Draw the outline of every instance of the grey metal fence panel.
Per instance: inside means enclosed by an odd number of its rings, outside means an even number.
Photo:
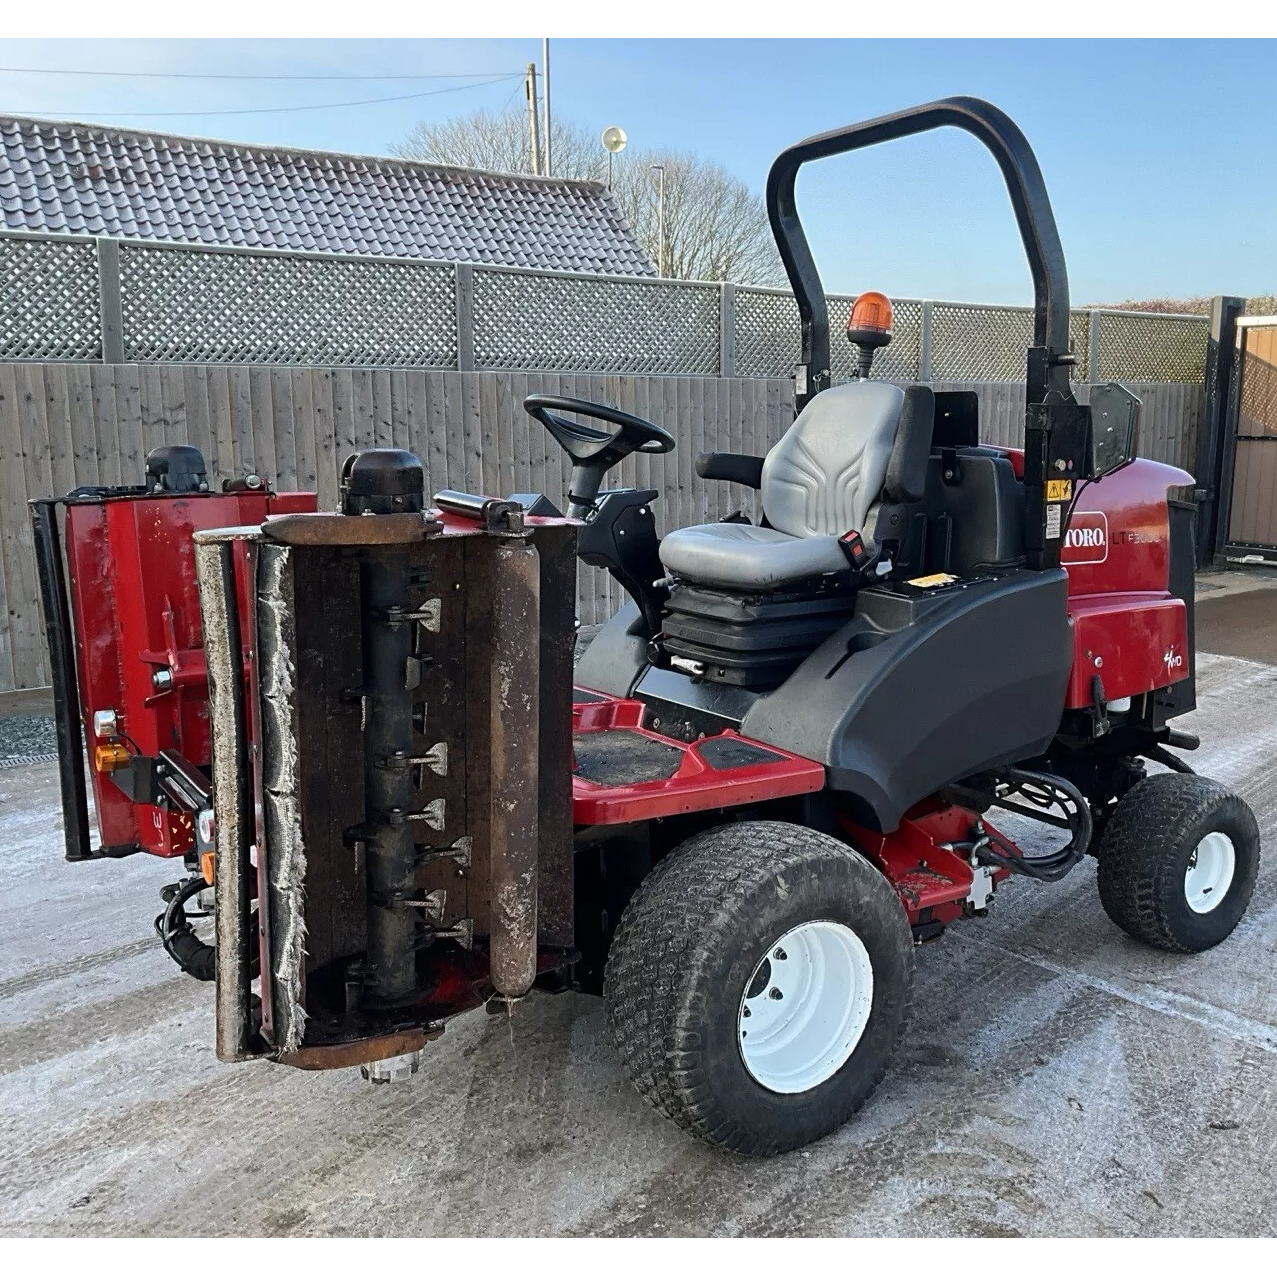
[[[1209,335],[1209,321],[1206,317],[1157,315],[1133,312],[1101,311],[1099,315],[1099,366],[1095,381],[1134,380],[1152,382],[1198,382],[1204,379],[1206,349]]]
[[[0,360],[93,360],[101,358],[101,330],[95,245],[92,239],[0,237]]]
[[[737,286],[725,301],[723,287],[713,283],[598,276],[449,263],[0,232],[0,360],[75,360],[367,367],[492,369],[687,375],[720,375],[726,357],[732,375],[759,378],[791,376],[800,354],[797,304],[786,290]],[[1030,308],[896,299],[895,340],[875,359],[875,373],[888,378],[993,381],[1022,378],[1033,320]],[[1203,317],[1076,309],[1070,319],[1074,382],[1115,379],[1195,384],[1203,377],[1208,323]],[[840,335],[853,295],[827,297],[832,328],[831,373],[836,382],[852,375],[854,352]]]
[[[124,359],[137,362],[432,367],[456,365],[454,270],[450,264],[329,255],[303,255],[214,250],[121,243],[120,274]]]
[[[735,373],[742,376],[770,377],[791,375],[801,355],[798,307],[790,293],[737,286],[735,293]],[[920,375],[923,302],[909,299],[893,300],[894,330],[892,343],[876,355],[874,373],[886,379],[913,380]],[[854,373],[855,351],[844,337],[845,325],[856,295],[830,294],[825,298],[831,326],[831,375],[835,382],[847,381]]]
[[[737,375],[747,377],[780,377],[792,375],[800,356],[800,336],[798,306],[792,295],[781,291],[738,286],[735,291],[734,367]]]
[[[932,376],[938,379],[961,379],[983,381],[1019,380],[1026,375],[1026,351],[1033,341],[1033,312],[1031,308],[1001,307],[936,301],[933,305],[932,357]],[[1070,380],[1085,383],[1090,377],[1090,311],[1073,309],[1070,314],[1070,339],[1076,362],[1070,370]]]
[[[476,369],[554,370],[569,372],[656,373],[711,376],[719,373],[719,286],[708,284],[475,268],[474,275],[474,357]]]

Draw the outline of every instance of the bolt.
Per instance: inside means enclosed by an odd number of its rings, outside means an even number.
[[[748,1006],[743,1007],[743,1017],[747,1018],[752,1016],[752,1012]]]
[[[774,987],[769,990],[768,995],[772,1000],[780,1000],[783,998],[783,994],[779,988]]]
[[[783,948],[777,948],[774,953],[774,958],[781,961],[787,960],[787,955]]]

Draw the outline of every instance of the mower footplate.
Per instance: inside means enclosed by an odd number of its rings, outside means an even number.
[[[635,700],[604,698],[592,693],[589,700],[574,703],[572,794],[575,825],[615,825],[706,810],[719,809],[821,791],[827,782],[822,764],[745,739],[731,730],[690,743],[670,738],[642,725],[646,706]]]

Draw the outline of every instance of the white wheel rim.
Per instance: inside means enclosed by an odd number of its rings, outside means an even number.
[[[849,927],[833,921],[812,921],[794,928],[775,941],[756,965],[742,995],[738,1011],[738,1044],[746,1069],[759,1084],[776,1093],[793,1094],[811,1090],[835,1074],[853,1053],[867,1025],[873,1001],[873,968],[868,952],[860,939]]]
[[[1236,857],[1233,841],[1222,832],[1215,831],[1204,836],[1190,858],[1184,881],[1185,896],[1190,909],[1199,914],[1207,913],[1218,907],[1227,894],[1234,876]]]

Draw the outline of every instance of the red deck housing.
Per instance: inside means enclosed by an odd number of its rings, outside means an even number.
[[[190,817],[182,811],[133,801],[108,774],[92,768],[95,747],[104,741],[92,731],[95,711],[115,710],[119,735],[134,753],[156,759],[162,750],[177,750],[189,763],[206,766],[211,760],[207,688],[192,534],[210,528],[261,523],[268,515],[316,509],[314,493],[247,492],[144,496],[139,494],[76,498],[67,502],[65,540],[78,683],[102,847],[123,849],[135,846],[159,856],[183,855],[194,843]],[[169,670],[172,685],[158,692],[152,678],[161,669]]]

